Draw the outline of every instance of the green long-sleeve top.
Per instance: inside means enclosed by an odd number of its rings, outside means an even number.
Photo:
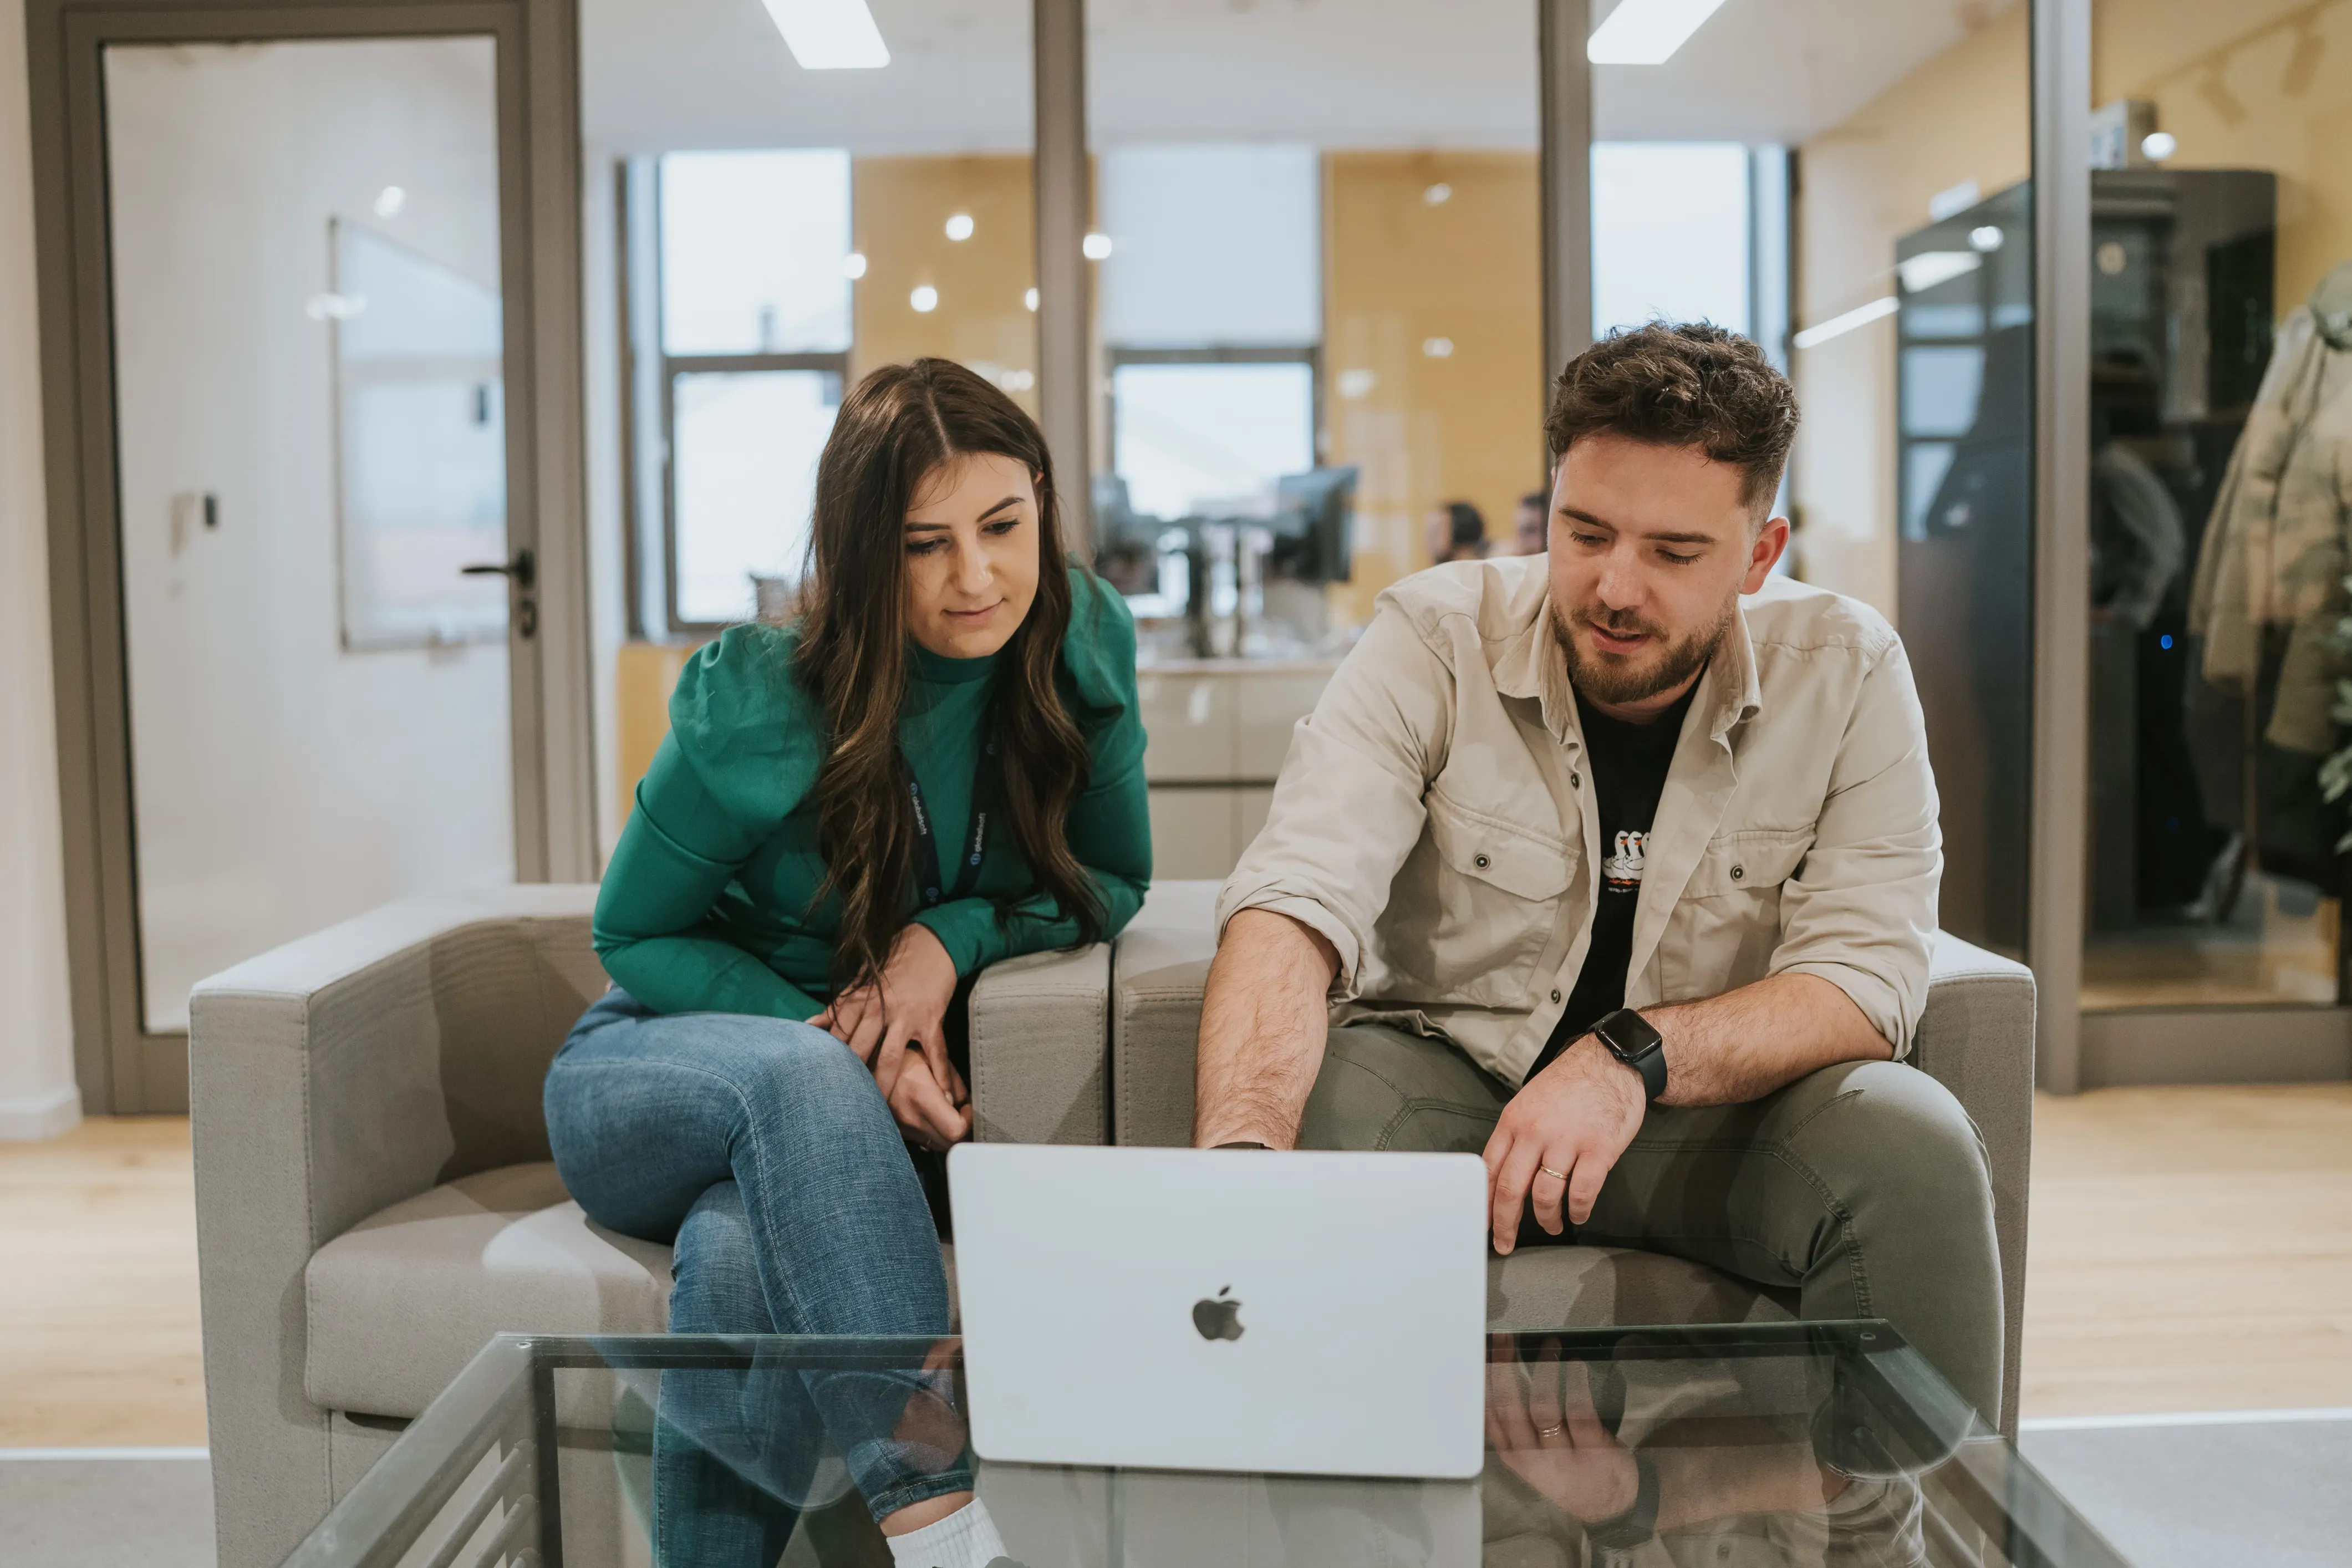
[[[720,1011],[805,1019],[822,1010],[843,908],[837,894],[810,909],[824,876],[813,790],[824,745],[822,714],[793,668],[798,629],[752,625],[734,627],[688,660],[670,701],[671,728],[636,793],[635,807],[604,879],[593,920],[594,946],[612,979],[656,1012]],[[1063,701],[1087,738],[1091,773],[1066,823],[1067,841],[1106,911],[1105,936],[1117,933],[1139,910],[1150,879],[1150,850],[1132,622],[1120,597],[1087,573],[1072,571],[1073,612],[1056,679]],[[950,882],[968,833],[976,766],[1000,656],[962,661],[915,648],[898,730]],[[1009,833],[992,829],[972,895],[923,909],[909,888],[907,914],[936,933],[961,976],[1009,956],[1071,944],[1078,931],[1035,887],[1032,868]]]

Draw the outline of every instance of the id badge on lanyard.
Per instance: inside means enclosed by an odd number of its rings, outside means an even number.
[[[996,743],[984,744],[977,763],[971,797],[971,825],[951,887],[944,879],[936,836],[920,785],[909,765],[908,780],[920,852],[919,865],[920,898],[925,908],[971,896],[983,864],[993,816]]]

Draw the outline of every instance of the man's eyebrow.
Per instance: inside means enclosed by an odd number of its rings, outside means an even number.
[[[1639,536],[1648,542],[1700,545],[1711,545],[1720,542],[1713,535],[1699,531],[1644,531]],[[1617,525],[1592,514],[1567,505],[1557,508],[1559,514],[1612,532],[1619,531]]]

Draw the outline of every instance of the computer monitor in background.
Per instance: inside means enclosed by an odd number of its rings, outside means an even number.
[[[1276,541],[1267,563],[1277,574],[1298,581],[1328,583],[1347,581],[1351,572],[1353,493],[1361,470],[1356,465],[1317,468],[1276,479],[1277,511],[1268,524]]]

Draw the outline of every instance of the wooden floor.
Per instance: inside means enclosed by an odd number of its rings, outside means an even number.
[[[2022,1407],[2028,1416],[2352,1405],[2352,1085],[2319,1087],[2112,1089],[2039,1102]],[[205,1438],[189,1139],[184,1119],[94,1120],[47,1144],[0,1144],[0,1258],[13,1260],[0,1291],[0,1447],[201,1446]]]
[[[2040,1100],[2036,1111],[2021,1409],[2027,1416],[2352,1405],[2352,1085],[2122,1089]]]
[[[41,1143],[0,1143],[0,1258],[7,1260],[0,1290],[0,1447],[202,1447],[205,1439],[190,1140],[184,1117],[89,1120],[62,1138]]]

